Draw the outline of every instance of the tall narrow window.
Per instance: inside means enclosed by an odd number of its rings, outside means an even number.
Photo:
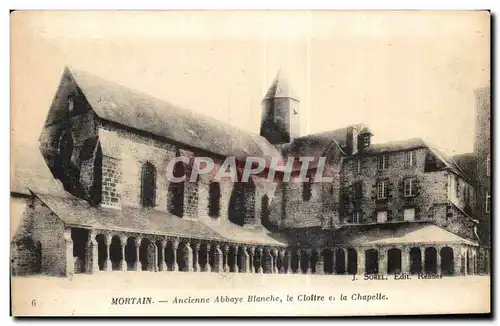
[[[416,192],[415,189],[416,183],[416,179],[414,178],[408,178],[404,180],[404,196],[406,197],[410,197],[415,196]]]
[[[354,199],[357,200],[361,199],[362,197],[362,182],[359,181],[354,184]]]
[[[209,187],[209,204],[208,208],[209,210],[209,216],[214,218],[219,217],[220,213],[220,197],[221,195],[219,182],[210,182]]]
[[[141,178],[141,203],[143,207],[155,207],[156,191],[156,170],[154,166],[150,162],[146,162],[142,167]]]
[[[361,160],[359,159],[355,161],[355,172],[357,173],[361,173]]]
[[[309,181],[303,182],[302,195],[303,201],[309,201],[311,198],[311,177],[309,176],[308,175]]]
[[[384,170],[388,168],[388,158],[390,158],[386,155],[381,155],[383,156],[379,156],[378,161],[378,169],[380,170]]]
[[[377,184],[377,199],[383,199],[387,198],[389,193],[388,182],[386,181],[379,181]]]
[[[491,197],[490,192],[486,192],[486,198],[485,209],[486,213],[490,213],[491,207]]]
[[[415,162],[416,152],[414,151],[407,151],[409,152],[405,152],[405,167],[410,167],[414,166]]]

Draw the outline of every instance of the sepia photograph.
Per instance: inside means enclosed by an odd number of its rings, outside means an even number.
[[[491,14],[488,10],[442,11],[55,11],[18,11],[10,12],[11,43],[10,48],[10,257],[11,316],[28,316],[297,317],[454,315],[491,313],[492,228],[491,93]]]

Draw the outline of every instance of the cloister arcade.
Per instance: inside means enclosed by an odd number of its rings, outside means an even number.
[[[336,246],[328,248],[283,247],[253,244],[243,244],[182,237],[109,232],[105,231],[99,232],[80,229],[73,229],[71,233],[74,268],[74,273],[92,273],[100,271],[152,271],[211,272],[293,274],[396,274],[402,273],[451,276],[477,274],[476,248],[465,244],[401,245],[390,245],[370,247],[350,247]]]

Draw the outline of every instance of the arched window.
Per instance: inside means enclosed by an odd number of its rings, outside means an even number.
[[[214,218],[219,217],[220,213],[220,187],[219,182],[211,182],[209,185],[209,202],[208,206],[209,212],[209,216]]]
[[[269,229],[273,226],[270,221],[269,200],[269,197],[265,193],[261,200],[261,225]]]
[[[72,155],[73,153],[73,145],[74,147],[73,139],[71,133],[72,132],[65,131],[61,136],[59,142],[59,150],[61,162],[63,166],[67,166],[70,164]]]
[[[141,178],[141,203],[143,207],[155,207],[156,191],[156,170],[154,166],[150,162],[146,162],[142,167]]]

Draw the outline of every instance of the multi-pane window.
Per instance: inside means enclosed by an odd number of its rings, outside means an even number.
[[[416,179],[414,178],[408,178],[404,180],[404,196],[407,197],[415,196],[416,192]]]
[[[386,155],[381,155],[383,156],[379,156],[378,161],[378,169],[380,170],[384,170],[388,168],[388,158],[390,158]]]
[[[361,160],[359,159],[354,162],[354,167],[355,173],[360,173],[361,171]]]
[[[491,207],[491,197],[490,192],[487,192],[486,194],[486,198],[485,209],[486,213],[490,213]]]
[[[381,211],[377,212],[377,223],[383,223],[387,222],[387,211]]]
[[[388,197],[389,193],[388,182],[386,181],[379,181],[377,184],[377,199],[384,199]]]
[[[408,209],[404,209],[404,221],[414,221],[415,219],[415,208],[406,208]]]
[[[416,153],[415,151],[407,151],[409,152],[405,152],[405,167],[411,167],[415,165]]]
[[[357,211],[353,213],[352,222],[352,223],[357,224],[361,223],[361,212],[359,211]]]
[[[486,166],[486,173],[488,177],[491,175],[491,165],[490,154],[487,155]]]

